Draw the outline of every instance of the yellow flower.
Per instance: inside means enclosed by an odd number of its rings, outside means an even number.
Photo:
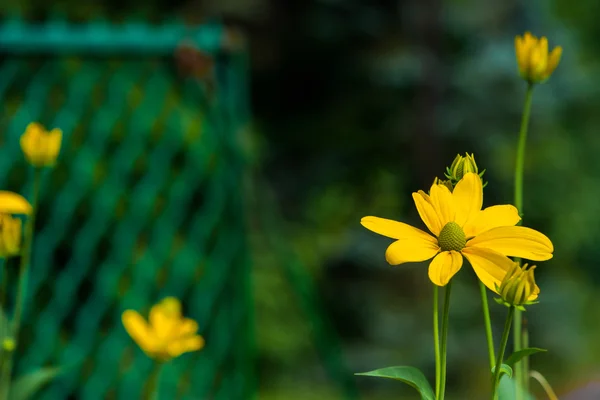
[[[20,195],[12,192],[6,191],[0,191],[0,213],[13,214],[19,214],[30,215],[32,212],[32,207],[26,199]]]
[[[0,214],[0,258],[6,258],[17,255],[19,254],[21,245],[22,225],[21,219],[13,217],[7,214]]]
[[[131,337],[148,356],[159,361],[166,361],[187,352],[198,351],[204,347],[204,339],[197,334],[198,324],[194,320],[181,317],[181,304],[176,298],[167,297],[150,309],[149,323],[137,312],[133,310],[126,310],[122,315],[122,321],[126,330]]]
[[[388,264],[397,265],[408,262],[419,262],[434,258],[429,266],[429,278],[436,285],[445,286],[461,267],[463,262],[462,256],[467,258],[481,281],[494,292],[514,263],[505,256],[512,256],[539,261],[552,259],[553,246],[550,240],[544,235],[532,229],[516,225],[520,220],[517,209],[511,205],[492,206],[482,210],[483,194],[481,178],[475,173],[467,173],[455,187],[453,193],[444,185],[432,185],[429,196],[422,191],[412,194],[416,207],[422,220],[434,236],[411,226],[397,221],[370,216],[362,218],[361,224],[369,230],[397,240],[388,247],[385,255]]]
[[[54,165],[60,151],[62,136],[62,132],[59,128],[52,129],[49,133],[40,123],[32,122],[27,127],[24,133],[21,137],[20,142],[22,150],[28,162],[35,167],[45,167]]]
[[[548,79],[558,65],[562,54],[562,47],[556,46],[549,54],[548,49],[548,41],[546,37],[542,37],[539,39],[531,34],[530,32],[526,32],[523,37],[519,36],[515,36],[515,47],[518,66],[521,77],[531,83],[535,83],[542,82]]]

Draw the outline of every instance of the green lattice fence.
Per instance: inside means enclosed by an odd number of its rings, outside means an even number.
[[[170,294],[183,300],[185,314],[197,320],[208,345],[202,352],[184,355],[165,369],[161,399],[252,399],[253,388],[249,288],[249,267],[244,237],[244,213],[241,192],[241,157],[236,144],[237,133],[246,122],[244,54],[221,51],[223,32],[219,26],[206,26],[190,31],[177,23],[155,27],[137,24],[114,27],[100,22],[79,28],[56,22],[37,27],[14,21],[0,26],[0,84],[2,144],[0,162],[0,188],[29,194],[27,168],[18,146],[19,138],[29,121],[38,121],[50,128],[61,127],[65,135],[57,169],[44,173],[25,320],[17,367],[17,375],[42,365],[75,365],[38,396],[43,399],[139,399],[152,365],[123,330],[119,317],[126,307],[146,312],[153,303]],[[216,88],[209,97],[200,82],[178,76],[172,52],[185,37],[216,57]]]

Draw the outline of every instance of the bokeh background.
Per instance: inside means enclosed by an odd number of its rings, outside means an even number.
[[[513,36],[529,30],[564,48],[562,62],[548,83],[535,88],[526,162],[524,223],[547,234],[555,243],[555,257],[536,269],[541,303],[527,311],[531,345],[550,350],[531,358],[531,367],[547,376],[561,399],[599,399],[600,394],[573,393],[600,380],[600,272],[599,151],[600,53],[597,18],[600,7],[596,1],[344,0],[75,1],[5,0],[0,7],[3,25],[0,31],[1,175],[3,188],[28,192],[27,169],[18,150],[18,138],[31,119],[64,129],[65,141],[57,169],[46,173],[18,371],[49,364],[77,365],[43,392],[39,398],[140,398],[150,364],[120,326],[120,314],[126,307],[145,311],[162,296],[175,295],[183,299],[186,313],[199,321],[208,344],[204,351],[175,360],[166,372],[164,398],[302,400],[417,398],[412,389],[397,382],[354,377],[352,373],[394,365],[416,365],[432,380],[434,373],[431,326],[431,288],[424,263],[391,268],[382,256],[389,241],[360,227],[360,217],[374,215],[420,224],[409,194],[429,186],[458,153],[473,152],[487,179],[485,205],[512,202],[515,150],[525,86],[517,75]],[[451,312],[448,398],[487,399],[487,359],[479,296],[474,274],[465,267],[457,277]],[[500,335],[505,309],[491,302],[496,339]],[[73,24],[89,29],[85,35],[71,30]]]

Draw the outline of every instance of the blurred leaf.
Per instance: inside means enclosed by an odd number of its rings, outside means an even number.
[[[9,400],[26,400],[30,399],[45,385],[61,373],[64,369],[55,367],[45,367],[38,370],[20,377],[12,383],[10,391]]]
[[[541,352],[546,352],[547,350],[546,349],[536,348],[526,348],[515,352],[510,356],[506,359],[505,364],[510,365],[508,366],[513,366],[523,358],[533,354]]]
[[[388,367],[364,373],[357,373],[354,375],[377,377],[398,380],[403,382],[415,388],[420,394],[422,400],[435,400],[435,395],[428,381],[421,371],[416,368],[408,366],[397,366],[395,367]]]
[[[501,363],[500,374],[501,378],[505,373],[509,378],[512,378],[513,372],[511,366],[504,363],[502,365]],[[495,372],[496,367],[494,366],[492,369],[492,374],[496,373]]]
[[[516,400],[515,390],[516,392],[516,384],[515,380],[510,378],[506,375],[502,375],[498,389],[498,400]],[[522,398],[525,400],[536,400],[531,394],[525,394]]]

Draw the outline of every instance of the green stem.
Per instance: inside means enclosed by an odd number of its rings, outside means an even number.
[[[528,127],[529,123],[534,84],[529,83],[526,92],[520,130],[517,148],[514,187],[515,193],[514,203],[520,215],[523,216],[523,184],[525,153]],[[523,333],[521,321],[522,321],[522,314],[520,310],[515,310],[514,317],[513,335],[514,339],[514,351],[518,351],[522,349],[522,341]],[[522,389],[528,373],[521,362],[515,363],[515,374],[517,382],[516,399],[519,400],[522,398]],[[520,259],[515,259],[516,262],[520,262]]]
[[[158,400],[159,398],[160,381],[164,363],[156,361],[149,379],[148,396],[149,400]]]
[[[522,359],[523,379],[522,387],[524,393],[529,393],[529,377],[530,373],[529,362],[529,357],[525,357]],[[522,348],[529,348],[529,336],[527,322],[527,318],[523,316],[522,321]]]
[[[7,298],[8,282],[9,276],[8,263],[8,259],[2,258],[0,262],[2,270],[2,281],[0,287],[0,306],[2,307],[2,311],[6,318],[7,309],[8,311]]]
[[[443,400],[445,395],[446,377],[446,373],[447,345],[447,341],[449,322],[449,310],[450,302],[451,286],[452,282],[450,281],[446,286],[442,322],[441,352],[441,357],[440,388],[438,400]]]
[[[435,374],[436,382],[435,380],[436,400],[439,396],[440,384],[440,349],[439,326],[439,287],[434,284],[433,299],[433,326],[435,361]]]
[[[492,390],[492,400],[497,400],[497,389],[499,384],[501,368],[510,332],[511,324],[513,319],[515,308],[514,306],[510,306],[508,314],[505,323],[504,329],[501,340],[498,355],[497,361],[495,366],[493,383]]]
[[[480,281],[479,281],[483,312],[484,316],[484,321],[486,333],[486,337],[488,348],[489,357],[490,365],[490,370],[495,364],[495,355],[493,339],[493,335],[491,325],[491,321],[488,303],[487,292],[485,285]]]
[[[33,173],[32,195],[30,202],[32,206],[32,213],[26,220],[24,238],[20,261],[17,292],[15,303],[14,317],[11,331],[13,340],[18,344],[19,331],[26,294],[32,246],[34,234],[35,218],[39,196],[41,177],[41,168],[34,168]],[[2,366],[0,399],[7,400],[10,390],[12,368],[15,351],[14,349],[8,353],[8,357],[3,362]]]

